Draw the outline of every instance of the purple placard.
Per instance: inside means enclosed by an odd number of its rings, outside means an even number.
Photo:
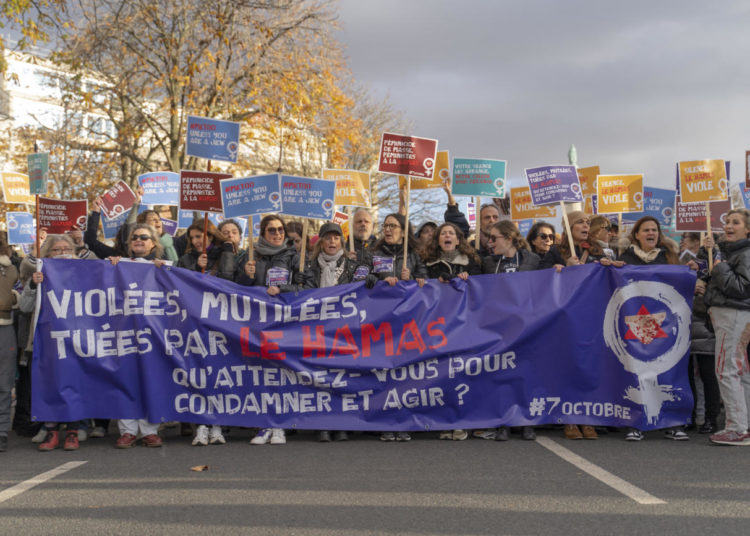
[[[178,221],[165,218],[160,218],[162,223],[162,227],[163,231],[173,237],[178,229]]]
[[[562,202],[583,202],[578,174],[575,166],[569,165],[561,166],[544,166],[533,168],[526,168],[525,173],[529,186],[533,203],[537,205],[547,205]]]

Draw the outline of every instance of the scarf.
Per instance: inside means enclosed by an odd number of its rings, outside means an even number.
[[[648,252],[643,251],[638,245],[634,244],[632,246],[633,251],[640,259],[646,263],[650,263],[654,261],[657,257],[661,251],[661,249],[657,247]]]
[[[453,263],[453,262],[459,254],[459,253],[458,249],[454,249],[450,251],[441,251],[440,255],[440,259],[445,261],[449,263]]]
[[[321,251],[317,257],[317,261],[321,269],[320,288],[325,288],[333,286],[337,284],[345,265],[343,262],[337,270],[337,263],[344,253],[343,249],[340,249],[335,255],[329,255]]]
[[[271,244],[262,237],[260,237],[257,242],[255,246],[255,250],[261,255],[268,256],[274,256],[279,253],[287,249],[287,245],[283,244],[279,246],[275,246]]]

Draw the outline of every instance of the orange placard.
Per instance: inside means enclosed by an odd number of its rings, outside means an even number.
[[[5,203],[35,204],[35,197],[30,194],[29,181],[28,175],[14,172],[2,172],[2,186]]]
[[[535,219],[554,218],[556,215],[555,205],[538,206],[533,204],[529,187],[510,188],[511,219],[517,221],[527,219]]]
[[[335,180],[336,184],[334,204],[337,206],[344,206],[371,207],[370,177],[369,173],[352,170],[323,169],[323,178],[327,180]]]
[[[595,195],[597,191],[596,188],[596,179],[600,172],[600,166],[590,166],[592,167],[578,168],[577,170],[581,187],[581,192],[584,197]]]
[[[633,174],[631,175],[598,175],[597,180],[597,213],[616,213],[639,212],[643,210],[643,174]]]
[[[700,160],[679,162],[679,184],[682,203],[693,203],[728,200],[728,185],[724,160]]]

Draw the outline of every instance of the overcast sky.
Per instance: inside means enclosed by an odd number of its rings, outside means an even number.
[[[451,157],[507,159],[512,185],[522,182],[524,167],[565,163],[571,142],[577,146],[579,167],[600,164],[602,174],[645,173],[645,186],[674,187],[675,161],[709,158],[732,160],[732,183],[745,179],[744,151],[750,148],[750,53],[750,1],[644,1],[520,0],[516,1],[428,0],[340,0],[340,38],[355,78],[369,86],[377,95],[387,96],[414,126],[412,135],[439,139],[439,149],[450,150]]]

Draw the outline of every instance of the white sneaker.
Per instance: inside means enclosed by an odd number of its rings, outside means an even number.
[[[222,433],[221,426],[215,425],[211,427],[208,435],[209,443],[212,444],[225,444],[226,441]]]
[[[267,443],[271,440],[272,430],[273,429],[268,428],[259,430],[255,437],[250,441],[250,444],[255,445],[262,445]]]
[[[199,425],[197,428],[196,433],[192,442],[192,446],[204,446],[208,445],[209,438],[207,426],[203,425]]]
[[[101,426],[95,426],[89,435],[89,437],[94,438],[101,438],[105,437],[106,433],[105,427]]]
[[[274,428],[271,435],[270,444],[274,445],[285,444],[286,442],[285,433],[283,429],[279,428]]]
[[[86,429],[80,428],[79,428],[77,432],[77,434],[79,442],[82,442],[87,441],[88,437],[88,433]]]
[[[32,443],[42,443],[46,439],[48,431],[43,427],[41,427],[34,437],[31,439]]]
[[[639,441],[643,440],[644,436],[643,436],[642,432],[636,429],[630,429],[627,433],[625,437],[626,442],[627,441]]]

